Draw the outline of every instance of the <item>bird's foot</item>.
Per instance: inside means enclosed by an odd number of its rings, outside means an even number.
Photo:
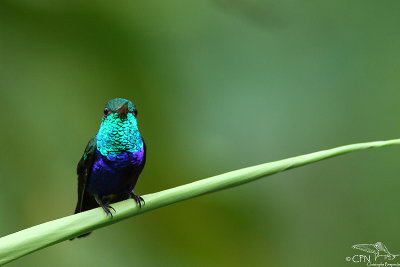
[[[144,199],[140,196],[133,193],[135,192],[131,191],[130,194],[131,197],[135,200],[137,205],[139,205],[139,207],[140,209],[142,205],[142,201],[144,206],[145,204],[145,203]]]
[[[104,204],[100,197],[96,196],[95,195],[95,199],[99,206],[103,207],[102,208],[105,212],[107,216],[110,215],[112,219],[113,217],[113,215],[110,209],[111,209],[115,212],[116,212],[114,208],[108,204]]]
[[[101,206],[107,215],[107,216],[110,215],[111,217],[112,219],[113,217],[113,215],[110,209],[111,209],[115,212],[114,213],[116,212],[114,208],[111,206],[107,204],[108,205],[101,205]]]

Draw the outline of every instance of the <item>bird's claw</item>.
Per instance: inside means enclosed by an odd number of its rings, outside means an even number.
[[[145,201],[144,200],[141,196],[134,194],[133,190],[131,193],[130,191],[130,196],[134,199],[137,205],[139,205],[139,207],[140,209],[142,205],[142,201],[144,206],[145,205]]]
[[[112,219],[113,217],[113,215],[110,209],[111,209],[115,212],[116,212],[114,208],[112,206],[108,205],[102,205],[102,207],[106,214],[111,216]]]

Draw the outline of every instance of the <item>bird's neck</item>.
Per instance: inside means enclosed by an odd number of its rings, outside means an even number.
[[[99,130],[96,137],[97,139],[97,148],[103,156],[114,156],[122,153],[129,152],[136,152],[140,150],[143,146],[143,141],[139,132],[137,123],[136,119],[133,115],[129,114],[126,118],[122,119],[116,116],[113,118],[103,119]]]

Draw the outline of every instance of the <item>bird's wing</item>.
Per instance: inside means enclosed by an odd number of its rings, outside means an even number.
[[[353,249],[357,249],[362,251],[370,253],[375,253],[373,254],[379,253],[377,249],[375,248],[374,244],[359,244],[357,245],[353,245],[352,247]]]
[[[78,181],[78,202],[76,208],[75,213],[77,213],[93,208],[97,206],[95,201],[87,194],[86,189],[87,184],[93,164],[95,158],[95,154],[97,146],[96,141],[96,137],[93,137],[89,142],[86,148],[82,157],[79,162],[77,167]],[[90,204],[93,202],[93,205]]]

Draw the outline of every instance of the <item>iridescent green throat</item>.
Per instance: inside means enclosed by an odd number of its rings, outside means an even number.
[[[103,156],[115,156],[124,152],[136,152],[140,150],[143,146],[143,142],[141,136],[139,132],[136,118],[133,114],[129,113],[124,117],[120,117],[117,113],[111,113],[109,116],[103,117],[101,125],[96,137],[97,139],[97,148]]]

